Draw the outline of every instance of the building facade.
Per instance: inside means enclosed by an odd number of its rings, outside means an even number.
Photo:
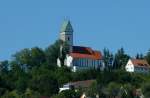
[[[64,21],[64,24],[63,22],[62,27],[60,31],[60,37],[59,39],[65,42],[69,45],[69,52],[66,57],[65,61],[65,65],[72,68],[73,71],[75,71],[83,69],[103,69],[104,66],[103,65],[102,55],[100,51],[93,50],[92,48],[83,46],[74,46],[73,41],[73,28],[70,22],[71,21]],[[60,61],[58,58],[57,63],[58,64],[56,65],[61,66],[60,64]]]
[[[127,72],[131,72],[144,73],[149,73],[150,71],[150,66],[146,60],[136,59],[129,59],[125,67],[125,68]]]

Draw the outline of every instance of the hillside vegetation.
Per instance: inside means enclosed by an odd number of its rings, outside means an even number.
[[[84,92],[86,92],[89,96],[93,96],[93,98],[94,98],[95,94],[99,94],[100,98],[104,98],[108,97],[113,98],[116,96],[121,96],[121,98],[133,98],[138,97],[134,95],[134,90],[139,89],[141,89],[145,97],[148,98],[150,97],[150,74],[146,74],[128,73],[124,71],[124,67],[130,57],[130,56],[126,54],[123,48],[119,49],[117,53],[116,54],[112,54],[108,49],[104,49],[103,53],[103,57],[106,67],[104,71],[96,70],[93,69],[75,72],[70,72],[72,71],[68,68],[64,66],[60,68],[57,67],[56,62],[60,54],[60,47],[61,41],[57,41],[52,45],[51,45],[45,49],[43,49],[36,47],[29,49],[25,49],[21,50],[13,55],[12,56],[12,60],[10,61],[2,61],[0,65],[0,98],[39,98],[42,96],[46,96],[54,98],[79,98],[80,95]],[[82,88],[78,90],[78,93],[73,90],[66,91],[58,94],[59,88],[60,87],[65,83],[72,81],[86,80],[90,80],[91,79],[95,79],[96,81],[93,85],[86,90],[82,89]],[[145,59],[150,63],[150,53],[149,51],[146,55],[138,54],[137,54],[136,58]],[[109,60],[110,58],[115,60],[114,66],[113,67],[109,66]],[[67,52],[67,49],[64,48],[63,50],[64,56]],[[62,60],[62,62],[64,58],[63,56]]]

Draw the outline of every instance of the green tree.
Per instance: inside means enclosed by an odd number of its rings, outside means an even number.
[[[60,55],[60,47],[62,43],[62,41],[58,40],[52,45],[51,45],[47,48],[45,50],[46,57],[48,64],[56,65],[57,63],[57,59]]]
[[[120,86],[121,88],[120,84],[113,82],[111,82],[108,84],[107,91],[110,97],[115,97],[113,98],[117,97],[120,91]]]
[[[69,45],[65,42],[64,41],[61,45],[62,49],[60,52],[59,58],[61,62],[61,65],[64,65],[64,61],[66,57],[66,54],[69,54]]]
[[[6,59],[5,61],[0,62],[0,75],[4,74],[2,73],[7,74],[8,70],[9,63]]]
[[[66,54],[69,52],[69,48],[68,44],[60,40],[58,40],[52,45],[51,45],[47,48],[46,48],[45,52],[48,63],[51,64],[56,65],[57,63],[57,62],[58,57],[61,61],[61,65],[64,65],[64,60],[66,56]]]
[[[73,82],[74,81],[78,81],[81,80],[79,81],[86,80],[96,79],[96,78],[100,73],[100,71],[99,70],[91,69],[90,70],[78,71],[74,73],[72,73]]]
[[[148,83],[144,83],[142,87],[143,95],[144,93],[145,98],[149,98],[150,96],[150,84]]]
[[[142,53],[141,54],[137,53],[138,54],[134,57],[137,59],[144,59],[144,57]]]
[[[39,93],[28,88],[27,88],[25,93],[24,94],[24,98],[40,98],[40,94]]]
[[[7,82],[3,80],[1,76],[0,77],[0,96],[1,96],[6,92],[8,88],[7,89],[7,84],[4,82]]]
[[[21,68],[25,70],[32,69],[32,67],[36,66],[40,66],[41,64],[46,62],[46,58],[45,54],[43,50],[37,47],[33,47],[35,48],[27,49],[27,48],[20,51],[13,55],[13,61],[15,61],[20,67],[21,65]]]
[[[68,82],[72,80],[72,76],[70,75],[72,75],[71,71],[68,67],[64,66],[60,68],[57,68],[54,72],[56,78],[57,78],[59,85],[60,86],[64,85],[63,84]]]
[[[20,65],[19,65],[14,61],[12,61],[10,65],[11,65],[11,68],[9,74],[8,73],[9,79],[6,80],[10,82],[9,83],[13,86],[14,89],[15,87],[16,92],[17,90],[19,94],[20,94],[24,93],[26,89],[28,86],[28,82],[30,78],[29,72],[28,74],[24,69],[22,69]]]
[[[76,90],[68,90],[64,91],[60,93],[59,94],[52,97],[53,98],[79,98],[80,97],[80,93],[76,92],[74,91]]]
[[[28,86],[28,80],[25,75],[23,78],[23,74],[21,78],[20,76],[19,79],[15,82],[16,86],[16,90],[20,93],[18,94],[22,94],[26,92],[25,91]]]
[[[137,52],[136,58],[135,56],[136,59],[140,59],[140,56]]]
[[[134,98],[133,91],[135,88],[135,87],[128,83],[129,84],[122,84],[120,91],[119,96],[121,96],[121,98]]]
[[[43,50],[37,47],[33,47],[35,48],[31,48],[31,54],[32,62],[32,66],[39,66],[46,62],[46,58],[45,54]]]
[[[130,57],[131,56],[128,56],[125,52],[123,48],[119,49],[115,55],[115,60],[116,58],[117,65],[113,65],[116,66],[117,69],[122,68],[120,69],[124,69],[127,62]]]
[[[150,50],[149,50],[146,55],[145,57],[149,64],[150,64]]]
[[[3,61],[1,62],[0,63],[0,96],[8,90],[12,89],[11,88],[11,87],[8,80],[10,77],[8,76],[9,72],[8,65],[9,67],[9,65],[8,61]]]
[[[95,98],[96,94],[100,94],[100,88],[99,90],[98,85],[96,81],[94,82],[93,83],[89,88],[88,88],[83,92],[86,92],[87,95],[93,98],[94,96]]]
[[[18,52],[13,55],[13,61],[18,64],[21,68],[26,70],[32,67],[32,60],[31,53],[30,49],[26,49],[28,48],[24,49]]]
[[[19,95],[17,91],[15,90],[13,90],[13,91],[5,93],[3,96],[0,97],[4,98],[22,98],[22,95]]]
[[[52,95],[57,93],[59,89],[58,88],[58,82],[55,76],[54,72],[48,69],[43,66],[37,68],[34,68],[32,71],[32,78],[30,82],[30,86],[28,86],[32,89],[31,90],[39,92],[41,95],[46,96],[52,96]]]
[[[112,65],[113,59],[113,54],[111,53],[110,52],[108,49],[104,48],[103,53],[103,58],[105,66],[106,71],[107,70],[111,70],[113,67],[113,63]]]

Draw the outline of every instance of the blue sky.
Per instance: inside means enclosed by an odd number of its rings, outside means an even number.
[[[150,41],[150,0],[0,0],[0,46],[1,44],[0,51],[0,60],[10,59],[12,54],[24,48],[29,48],[37,46],[44,48],[53,43],[58,38],[61,25],[64,19],[70,19],[72,23],[74,30],[74,41],[75,45],[80,45],[89,46],[93,48],[101,51],[104,47],[109,48],[112,52],[116,52],[119,47],[124,47],[126,51],[129,55],[134,55],[138,52],[139,53],[146,53],[150,47],[149,43]]]

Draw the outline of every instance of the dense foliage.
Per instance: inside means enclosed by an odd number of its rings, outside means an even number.
[[[102,72],[99,70],[87,70],[75,72],[70,72],[72,71],[68,68],[64,66],[60,68],[56,65],[57,58],[60,58],[63,62],[64,58],[64,55],[68,52],[67,45],[62,43],[61,41],[56,41],[54,44],[46,48],[47,49],[42,49],[38,47],[36,47],[29,49],[27,48],[20,51],[16,53],[12,56],[14,58],[10,61],[2,61],[0,64],[0,98],[40,98],[40,96],[48,96],[48,97],[52,96],[55,98],[79,98],[80,95],[84,92],[85,92],[89,95],[94,97],[96,93],[97,94],[98,94],[103,98],[110,96],[122,96],[122,98],[135,98],[132,96],[134,96],[132,92],[136,89],[141,88],[146,97],[150,97],[150,84],[149,86],[150,80],[150,76],[148,73],[147,75],[141,74],[132,74],[122,71],[130,56],[125,53],[123,48],[119,49],[117,53],[113,55],[108,49],[104,49],[104,56],[103,58],[106,65],[106,70]],[[88,90],[80,89],[77,93],[73,90],[69,90],[58,94],[59,88],[60,87],[65,83],[66,83],[70,81],[89,80],[90,79],[95,79],[96,81]],[[148,52],[143,58],[148,59],[146,60],[150,61],[150,52]],[[61,56],[60,51],[60,47],[62,44],[66,47],[62,49],[63,53]],[[110,64],[110,60],[111,60],[114,59],[114,62]]]

